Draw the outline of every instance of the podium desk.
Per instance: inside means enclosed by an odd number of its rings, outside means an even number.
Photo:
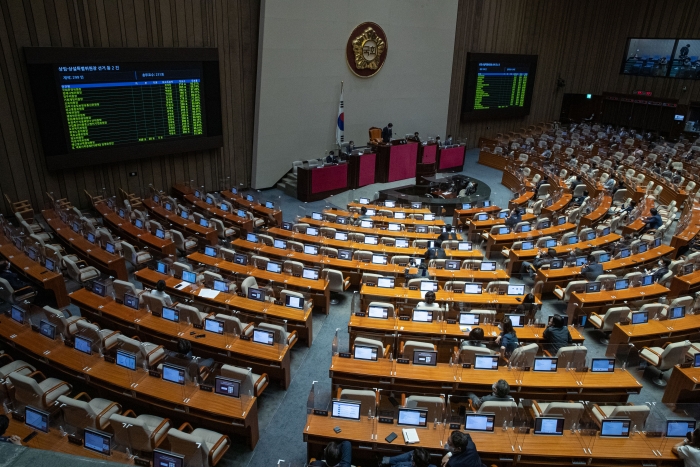
[[[165,280],[168,293],[174,296],[193,300],[198,303],[217,309],[212,312],[222,312],[229,315],[233,311],[242,313],[255,322],[262,321],[276,320],[277,324],[281,320],[287,320],[287,330],[296,332],[300,340],[307,341],[307,346],[311,346],[313,335],[311,309],[299,310],[290,308],[267,301],[263,302],[247,298],[240,295],[220,292],[215,297],[205,297],[200,294],[205,288],[196,289],[190,286],[175,288],[182,282],[169,275],[161,274],[150,269],[142,269],[135,274],[136,278],[150,288],[154,288],[158,280]]]
[[[688,403],[692,403],[696,404],[700,397],[700,368],[682,368],[677,364],[672,370],[662,400],[663,403],[675,404]]]
[[[130,242],[137,246],[147,247],[158,256],[176,256],[176,247],[174,243],[171,239],[160,239],[146,230],[137,228],[131,221],[130,218],[123,219],[114,211],[109,207],[105,201],[99,201],[94,206],[97,211],[101,214],[106,225],[107,226],[118,232]]]
[[[307,168],[297,167],[297,198],[302,201],[306,202],[311,201],[317,201],[347,190],[348,188],[348,163],[341,163],[339,164],[332,164],[319,167]]]
[[[416,167],[418,152],[418,143],[409,141],[404,144],[397,144],[399,140],[395,140],[390,144],[381,144],[372,146],[377,155],[376,163],[375,180],[378,183],[384,183],[414,178],[416,174]]]
[[[142,203],[151,214],[156,218],[165,222],[163,227],[167,229],[169,224],[173,224],[173,228],[183,233],[185,237],[192,236],[196,238],[200,246],[209,245],[214,246],[218,244],[218,233],[214,227],[204,227],[200,225],[193,219],[185,219],[173,212],[167,210],[162,206],[151,198],[143,199]]]
[[[242,208],[251,210],[259,215],[255,217],[263,218],[267,224],[271,224],[278,225],[282,223],[282,211],[280,206],[269,208],[257,201],[250,201],[242,196],[239,192],[235,194],[229,190],[224,190],[220,193],[227,200]]]
[[[695,314],[672,320],[654,320],[651,315],[647,323],[634,325],[630,324],[622,325],[618,322],[613,329],[606,352],[607,356],[615,356],[620,348],[628,344],[633,344],[640,352],[643,347],[661,347],[668,342],[681,342],[685,340],[696,343],[700,337],[700,315]]]
[[[642,386],[628,370],[617,369],[610,373],[578,372],[559,368],[556,372],[541,372],[509,370],[506,366],[499,366],[497,370],[477,370],[447,363],[439,363],[435,366],[415,365],[411,363],[401,364],[394,360],[380,359],[375,362],[337,356],[332,357],[330,372],[334,392],[337,387],[368,388],[379,388],[385,391],[425,394],[437,394],[465,396],[471,392],[480,395],[492,394],[492,384],[502,378],[510,384],[510,394],[517,399],[537,399],[551,401],[626,402],[631,394],[640,394]]]
[[[518,241],[531,240],[535,242],[541,237],[550,236],[560,236],[566,233],[577,229],[577,225],[567,222],[565,224],[553,226],[543,229],[532,230],[528,232],[511,233],[500,235],[495,235],[489,234],[486,249],[486,257],[489,258],[501,253],[502,247],[510,247],[514,242]]]
[[[432,142],[433,143],[419,143],[418,149],[419,155],[419,159],[418,159],[421,164],[434,164],[437,162],[438,152],[438,147],[436,143]]]
[[[311,226],[332,228],[340,231],[356,233],[361,233],[367,235],[374,235],[380,237],[387,237],[406,238],[412,240],[420,239],[431,240],[435,240],[441,234],[437,233],[423,233],[411,232],[406,230],[394,231],[390,231],[387,227],[381,228],[376,227],[370,228],[366,228],[358,226],[346,224],[340,224],[324,220],[318,220],[307,217],[300,219],[300,223],[306,223]],[[404,219],[394,220],[396,224],[401,224]],[[388,221],[387,223],[391,222],[391,219],[383,218]]]
[[[61,274],[50,271],[39,263],[32,260],[22,251],[16,248],[12,241],[5,236],[4,233],[0,232],[0,255],[9,261],[15,270],[28,279],[32,284],[52,293],[56,301],[57,307],[62,308],[70,304],[64,278]]]
[[[0,339],[7,344],[10,355],[26,358],[46,375],[87,386],[91,395],[97,395],[119,402],[138,413],[145,413],[173,419],[177,424],[186,421],[197,427],[207,428],[229,436],[233,439],[244,437],[250,448],[254,448],[259,438],[256,397],[229,398],[201,390],[195,386],[183,386],[151,376],[141,368],[132,371],[107,362],[97,354],[87,355],[67,346],[60,340],[50,340],[32,331],[29,326],[23,326],[4,316],[0,320]]]
[[[196,253],[189,254],[187,258],[194,262],[217,268],[224,276],[239,275],[243,278],[249,276],[253,276],[259,281],[263,281],[269,283],[275,283],[289,290],[310,294],[314,300],[314,303],[322,309],[325,314],[329,314],[330,306],[330,291],[328,281],[322,278],[315,280],[296,277],[291,274],[270,272],[256,267],[250,264],[245,266],[241,265],[219,258],[211,257],[202,253]]]
[[[456,145],[448,148],[440,147],[437,154],[438,162],[437,167],[438,171],[447,171],[459,169],[461,170],[464,166],[465,152],[466,149],[464,145]]]
[[[408,206],[386,207],[382,205],[372,204],[362,204],[355,202],[351,202],[347,204],[348,209],[353,208],[360,210],[362,206],[370,209],[374,209],[378,210],[380,209],[395,212],[405,212],[407,216],[410,214],[428,214],[432,212],[427,208],[413,209]]]
[[[572,433],[567,429],[562,436],[535,435],[533,431],[526,434],[517,432],[510,428],[504,432],[501,427],[496,427],[493,433],[469,432],[482,461],[485,465],[589,465],[603,467],[625,465],[650,465],[662,467],[682,467],[684,462],[671,451],[676,442],[668,440],[658,452],[660,438],[647,438],[645,434],[638,433],[628,438],[606,438],[597,434],[590,436],[580,432]],[[402,427],[395,423],[379,423],[377,418],[372,419],[362,416],[359,421],[339,419],[328,416],[311,414],[307,416],[302,438],[307,445],[307,459],[315,458],[322,459],[324,449],[329,442],[350,441],[353,451],[353,463],[359,465],[374,465],[378,457],[393,456],[421,447],[432,452],[431,463],[439,466],[440,459],[445,453],[445,445],[453,430],[441,423],[436,426],[430,420],[426,428],[415,428],[420,442],[408,445],[402,439]],[[391,443],[386,442],[386,437],[393,432],[399,437]],[[333,431],[336,426],[341,428],[340,434]],[[461,430],[465,422],[461,420]]]
[[[570,323],[574,323],[579,315],[584,314],[588,316],[594,312],[602,316],[609,308],[617,306],[628,306],[634,308],[629,305],[625,305],[625,302],[631,302],[640,303],[657,301],[662,296],[668,295],[669,289],[658,283],[652,283],[651,285],[645,286],[635,287],[619,290],[603,290],[594,293],[576,292],[572,293],[566,310],[568,317]],[[650,315],[649,319],[654,318]]]
[[[587,253],[593,250],[602,248],[619,240],[622,237],[614,232],[602,237],[597,237],[590,241],[580,241],[576,243],[567,245],[559,245],[553,248],[557,251],[558,257],[563,257],[577,248]],[[540,250],[539,248],[535,248],[528,250],[516,250],[512,248],[508,250],[508,256],[510,260],[508,264],[508,269],[509,275],[519,271],[523,261],[532,262]]]
[[[71,301],[86,314],[109,329],[120,331],[127,336],[137,334],[145,340],[174,349],[179,339],[189,340],[196,356],[212,358],[216,361],[252,368],[255,373],[266,373],[272,379],[278,381],[285,390],[290,382],[290,346],[285,346],[282,350],[277,346],[268,346],[244,340],[236,337],[220,335],[203,331],[185,323],[174,323],[153,315],[145,309],[135,310],[116,302],[110,297],[100,297],[84,289],[79,289],[71,294]],[[206,338],[196,338],[196,334],[205,334]],[[231,309],[238,304],[232,301]]]
[[[349,165],[348,180],[348,189],[355,189],[375,183],[376,153],[365,153],[367,154],[353,155],[348,156],[347,160]]]

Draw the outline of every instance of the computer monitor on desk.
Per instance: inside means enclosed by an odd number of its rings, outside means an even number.
[[[692,419],[668,419],[666,423],[666,437],[684,438],[695,430],[696,422]]]
[[[513,326],[514,327],[524,327],[525,323],[525,316],[520,314],[505,314],[505,318],[509,318],[510,319]]]
[[[417,309],[413,311],[413,315],[412,319],[414,322],[418,322],[431,323],[433,320],[433,310],[423,310]]]
[[[615,366],[615,358],[593,358],[591,362],[591,372],[601,373],[610,372],[614,372]]]
[[[376,306],[369,306],[367,315],[371,318],[382,319],[388,319],[388,310],[386,307]]]
[[[517,296],[520,295],[524,295],[525,290],[525,286],[523,285],[508,285],[507,294],[508,295],[513,295]]]
[[[495,426],[495,414],[491,413],[467,413],[465,417],[465,430],[475,432],[493,433]]]
[[[428,411],[427,409],[411,408],[399,408],[398,411],[397,424],[401,426],[426,427],[427,425],[427,419]]]
[[[338,418],[350,420],[360,420],[361,408],[361,402],[357,401],[343,400],[333,400],[332,405],[331,416],[334,418]]]
[[[692,365],[696,368],[700,368],[700,352],[696,354],[694,360],[694,365]]]
[[[668,319],[670,320],[682,318],[684,317],[686,312],[685,310],[685,306],[677,306],[679,307],[674,307],[669,310]]]
[[[438,288],[438,282],[436,281],[421,281],[420,284],[420,291],[422,292],[426,292],[430,291],[437,292]]]
[[[49,433],[49,425],[50,415],[49,413],[27,405],[25,408],[25,424],[34,430],[37,430],[45,433]]]
[[[376,361],[378,357],[377,354],[377,348],[373,346],[369,346],[359,345],[356,344],[354,347],[354,358],[359,360]]]
[[[472,326],[479,325],[480,315],[475,313],[460,312],[459,317],[459,324],[461,325]]]
[[[538,372],[557,372],[557,366],[558,358],[554,357],[536,357],[534,360],[533,371]]]
[[[416,365],[437,366],[437,351],[423,351],[415,350],[413,356],[413,364]]]
[[[474,369],[481,370],[498,370],[498,362],[499,356],[481,355],[475,355]]]
[[[238,398],[240,395],[240,381],[219,376],[215,376],[215,393],[223,396]]]
[[[632,312],[631,319],[631,324],[635,325],[640,324],[646,324],[648,321],[648,311],[635,311],[637,312]]]
[[[112,435],[101,431],[89,428],[84,428],[84,447],[88,450],[107,456],[111,456],[111,445]]]
[[[172,452],[159,449],[155,449],[153,452],[153,467],[184,467],[184,455],[177,454]]]
[[[536,417],[535,422],[535,427],[534,434],[539,435],[550,435],[559,436],[563,435],[565,419],[556,417]]]
[[[600,437],[609,437],[620,438],[629,437],[631,424],[631,419],[623,419],[611,418],[602,420],[601,425]]]
[[[395,278],[391,277],[379,277],[377,280],[377,287],[382,288],[388,288],[392,289],[394,288]]]
[[[464,293],[467,294],[482,294],[482,284],[480,283],[465,283],[464,288]]]

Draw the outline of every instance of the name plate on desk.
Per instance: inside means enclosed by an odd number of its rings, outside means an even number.
[[[462,367],[466,369],[471,368],[471,363],[464,363],[463,362]]]
[[[31,330],[34,332],[39,332],[39,327],[33,324],[31,324]]]
[[[370,286],[372,287],[376,286],[376,284],[372,282],[366,282],[365,284],[366,286]]]
[[[200,384],[199,389],[206,392],[213,392],[213,386],[208,385]]]
[[[393,417],[383,417],[381,416],[377,418],[379,423],[393,424],[394,422],[394,421]]]
[[[357,312],[356,311],[355,316],[360,317],[364,317],[367,315],[363,312]]]
[[[12,418],[17,421],[24,423],[25,419],[24,415],[20,413],[16,412],[12,412]]]
[[[104,356],[104,361],[108,363],[115,363],[115,358],[107,355]]]
[[[525,371],[530,371],[531,369],[531,367],[527,366],[525,367],[523,367],[522,370]]]
[[[546,324],[544,323],[539,323],[535,326],[538,328],[545,328],[546,326]]]
[[[239,336],[241,340],[250,341],[252,337],[248,336],[241,335]]]
[[[418,287],[414,286],[409,286],[409,290],[418,290]]]
[[[690,362],[686,363],[682,363],[680,364],[680,368],[690,368],[694,365]]]
[[[284,304],[281,301],[275,300],[273,303],[278,306],[282,306]]]
[[[396,362],[399,364],[409,364],[410,362],[410,360],[409,359],[401,358],[397,358]]]
[[[297,273],[293,273],[293,277],[297,277],[297,278],[301,277],[301,275]]]
[[[149,376],[159,378],[161,377],[161,373],[159,371],[155,370],[148,370]]]
[[[353,356],[349,353],[345,352],[340,352],[339,355],[340,358],[350,358]]]
[[[195,324],[193,323],[192,325],[194,329],[199,329],[199,330],[203,329],[203,325],[201,324]]]
[[[73,344],[69,339],[65,339],[63,342],[66,347],[68,347],[73,348]]]
[[[328,416],[328,412],[327,410],[313,409],[313,414],[315,415],[324,416]]]
[[[122,303],[123,305],[123,300],[118,298],[116,298],[115,301],[116,303],[121,305]]]
[[[398,318],[402,321],[410,321],[410,317],[408,316],[401,316]]]
[[[461,427],[460,423],[450,423],[449,427],[453,430],[459,430]]]
[[[446,320],[447,324],[455,324],[457,323],[456,320],[450,319],[448,319]]]
[[[238,292],[237,295],[240,297],[246,298],[246,295],[242,293]]]
[[[153,316],[158,317],[162,317],[161,313],[156,311],[153,311],[151,312]]]
[[[135,457],[134,460],[135,465],[142,467],[151,467],[151,461],[147,459],[143,459],[138,457]]]
[[[84,445],[83,444],[83,439],[75,435],[70,434],[69,433],[68,438],[69,443],[80,446]]]

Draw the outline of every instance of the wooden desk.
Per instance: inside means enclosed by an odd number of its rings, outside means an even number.
[[[625,325],[616,324],[613,329],[607,349],[606,355],[615,356],[622,345],[633,344],[640,352],[643,347],[661,347],[668,342],[680,342],[686,340],[697,342],[700,335],[700,315],[689,315],[675,320],[653,320],[653,316],[649,316],[649,323],[633,325],[629,324]]]
[[[211,216],[223,221],[225,225],[228,225],[238,232],[239,236],[245,236],[246,233],[254,230],[253,220],[244,217],[240,217],[236,214],[225,211],[216,206],[210,205],[200,198],[196,197],[194,193],[190,193],[181,195],[182,199],[193,205],[198,211],[209,216]]]
[[[239,206],[253,211],[259,214],[261,218],[265,218],[267,225],[280,225],[282,222],[282,211],[279,207],[275,208],[268,208],[259,202],[246,200],[241,194],[235,194],[229,190],[222,190],[221,195],[229,201]]]
[[[397,219],[393,217],[380,216],[376,215],[369,218],[376,224],[385,225],[389,223],[400,223],[409,226],[426,225],[444,226],[445,222],[441,219],[437,218],[433,220],[427,220],[408,218],[409,215],[413,212],[418,213],[423,210],[417,210],[407,209],[403,210],[395,207],[393,212],[403,212],[407,215],[405,219]],[[359,217],[359,213],[332,208],[329,210],[324,210],[324,213],[336,214],[338,216],[344,216],[355,219]],[[372,208],[375,209],[385,209],[387,208]]]
[[[160,239],[146,230],[137,228],[129,219],[123,219],[107,205],[106,201],[99,201],[94,206],[97,211],[103,216],[104,221],[108,226],[117,231],[130,242],[134,242],[134,246],[139,246],[148,247],[155,255],[164,256],[176,255],[176,246],[172,240]]]
[[[612,197],[608,195],[604,195],[601,203],[592,212],[585,216],[581,217],[579,224],[580,229],[588,227],[593,227],[602,220],[607,214],[612,205]]]
[[[497,370],[477,370],[447,363],[439,363],[435,366],[427,366],[408,364],[398,364],[395,360],[388,362],[386,358],[376,362],[344,358],[334,356],[330,367],[333,389],[341,387],[380,388],[386,391],[435,394],[466,395],[471,392],[480,395],[491,394],[493,383],[502,378],[509,383],[512,396],[516,398],[548,400],[548,401],[583,400],[602,402],[626,402],[630,394],[639,394],[642,386],[631,373],[617,368],[614,373],[581,373],[564,369],[549,373],[515,371],[501,365]]]
[[[365,228],[358,226],[343,224],[322,220],[317,220],[307,217],[300,219],[300,223],[307,223],[312,226],[319,227],[327,227],[346,232],[361,233],[367,235],[375,235],[379,237],[387,237],[406,238],[412,240],[420,239],[431,240],[435,240],[441,234],[437,233],[423,233],[411,232],[406,230],[396,231],[390,231],[386,228]],[[398,224],[402,224],[403,219],[394,221]]]
[[[471,436],[482,462],[488,465],[590,465],[602,467],[625,465],[645,465],[683,467],[683,461],[672,452],[674,443],[671,439],[662,445],[660,456],[653,451],[660,447],[659,438],[649,438],[640,433],[624,439],[585,436],[581,432],[573,433],[567,430],[561,437],[539,436],[533,433],[525,434],[517,433],[511,428],[504,432],[500,426],[492,433],[470,432]],[[420,442],[406,446],[401,438],[401,425],[378,423],[377,419],[369,419],[363,416],[359,422],[315,415],[308,415],[302,437],[307,446],[307,458],[323,459],[323,450],[329,442],[350,441],[353,451],[353,464],[373,465],[377,457],[394,456],[421,447],[429,450],[436,456],[445,455],[445,445],[452,431],[441,423],[435,428],[431,422],[426,428],[416,428]],[[400,436],[390,444],[384,439],[393,432]],[[438,457],[433,457],[430,463],[439,465]],[[333,429],[338,425],[342,431],[336,435]],[[590,447],[591,451],[586,451],[583,447]]]
[[[406,212],[407,216],[410,214],[428,214],[432,212],[428,208],[414,209],[410,208],[410,206],[405,206],[387,207],[382,205],[372,204],[362,204],[354,202],[351,202],[347,204],[348,209],[351,208],[361,209],[362,207],[366,207],[367,209],[386,210],[394,212]]]
[[[687,203],[680,218],[681,226],[684,221],[687,224],[685,228],[676,231],[669,244],[676,249],[676,253],[673,257],[677,257],[678,249],[686,245],[700,233],[700,201],[693,197],[693,203]]]
[[[569,193],[563,193],[551,206],[545,207],[543,204],[541,216],[549,216],[549,217],[557,215],[558,212],[564,209],[568,206],[572,199],[572,195]]]
[[[259,438],[256,397],[228,398],[194,387],[177,385],[148,375],[142,368],[132,371],[107,362],[97,354],[87,355],[65,345],[59,340],[50,341],[33,332],[30,327],[21,325],[3,316],[0,320],[0,338],[11,347],[10,354],[30,359],[39,369],[49,367],[45,374],[93,388],[90,392],[123,403],[138,413],[146,413],[174,419],[178,422],[187,421],[198,427],[207,428],[234,438],[244,437],[249,447],[254,448]]]
[[[75,233],[60,217],[54,210],[43,210],[42,214],[47,223],[61,240],[66,245],[81,258],[104,273],[115,277],[121,280],[128,281],[128,276],[125,259],[117,254],[111,254],[96,244],[91,243],[79,233]]]
[[[625,306],[624,302],[632,301],[637,302],[647,302],[655,301],[662,296],[668,295],[669,289],[657,283],[652,283],[651,285],[640,287],[635,287],[621,290],[603,291],[592,293],[586,293],[576,292],[572,293],[567,308],[567,313],[569,317],[569,322],[573,323],[581,313],[589,316],[593,312],[603,315],[610,308],[616,306]]]
[[[505,225],[505,219],[499,218],[490,218],[484,221],[479,221],[472,219],[464,222],[468,227],[468,239],[471,241],[475,241],[480,240],[479,235],[485,232],[490,232],[492,227],[499,225]],[[537,219],[535,215],[527,213],[521,216],[522,222],[531,222]]]
[[[52,292],[58,307],[63,308],[70,304],[64,278],[61,274],[49,271],[39,263],[33,261],[25,254],[21,251],[0,231],[0,255],[7,259],[16,271],[28,278],[31,282],[48,291]]]
[[[669,378],[662,400],[663,403],[673,404],[688,403],[692,403],[696,404],[700,395],[700,368],[681,368],[677,364],[673,369]]]
[[[500,254],[503,247],[510,247],[514,242],[532,239],[534,241],[545,236],[560,236],[566,233],[577,229],[577,225],[567,222],[561,225],[554,226],[544,229],[533,230],[529,232],[511,233],[500,235],[493,235],[489,234],[486,249],[486,257],[490,258],[495,255]]]
[[[251,276],[255,277],[258,282],[277,283],[291,290],[310,294],[314,300],[314,304],[322,309],[327,314],[329,314],[330,306],[330,291],[328,283],[325,279],[321,278],[314,280],[301,278],[285,273],[275,273],[257,268],[251,264],[244,266],[219,258],[214,258],[201,253],[193,253],[187,256],[191,261],[218,268],[223,274],[228,276],[233,275]]]
[[[526,191],[526,192],[513,199],[509,201],[508,208],[511,209],[517,206],[523,206],[530,202],[535,196],[535,191]]]
[[[671,283],[671,287],[669,297],[676,297],[682,295],[688,295],[700,290],[700,270],[687,275],[677,276],[673,276]]]
[[[650,211],[655,205],[655,201],[652,197],[648,197],[639,201],[641,212],[639,217],[632,222],[622,227],[622,234],[625,235],[639,232],[645,225],[641,217],[646,217],[650,216]]]
[[[465,223],[466,219],[471,219],[475,214],[484,212],[490,214],[499,212],[503,209],[494,205],[490,205],[492,206],[486,207],[466,209],[455,209],[453,215],[453,225],[455,226],[461,223]]]
[[[200,246],[209,245],[213,246],[218,244],[218,234],[215,228],[211,227],[204,227],[198,224],[193,220],[185,219],[173,212],[166,210],[160,203],[156,203],[151,197],[142,201],[142,203],[151,214],[158,219],[165,221],[164,227],[168,229],[167,225],[172,224],[173,228],[182,232],[187,236],[193,236],[197,239]]]
[[[269,302],[263,302],[246,298],[235,294],[221,293],[212,298],[206,298],[199,295],[200,289],[195,289],[189,286],[178,289],[174,287],[182,282],[172,276],[161,274],[150,269],[142,269],[135,274],[136,279],[153,289],[158,280],[165,280],[167,292],[175,296],[193,300],[209,307],[214,307],[216,312],[230,314],[234,311],[242,313],[255,322],[268,321],[272,318],[277,320],[276,325],[281,320],[287,320],[287,328],[290,332],[296,329],[299,339],[307,341],[307,346],[311,346],[313,335],[313,321],[311,317],[311,309],[299,310],[289,308]]]

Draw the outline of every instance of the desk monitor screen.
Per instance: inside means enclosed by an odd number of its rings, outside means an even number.
[[[14,242],[17,249],[22,250],[23,248],[23,241],[21,238],[17,237],[15,239],[14,237]]]
[[[323,220],[323,217],[321,213],[316,212],[312,212],[312,216],[311,216],[313,220]]]
[[[102,297],[104,297],[106,292],[106,288],[104,284],[100,282],[96,281],[92,284],[92,292]]]
[[[331,416],[334,418],[338,418],[352,420],[360,420],[361,402],[357,401],[341,400],[333,400],[332,405]]]
[[[348,239],[348,233],[346,232],[341,232],[337,231],[335,234],[334,239],[340,241],[347,241]]]
[[[576,236],[572,236],[568,238],[568,244],[574,244],[578,242],[578,238]],[[556,240],[554,240],[554,243],[556,247]]]
[[[388,319],[388,310],[386,307],[374,306],[369,306],[368,309],[368,317],[373,318],[384,319]]]
[[[635,325],[640,324],[644,324],[648,323],[648,312],[646,311],[637,311],[632,313],[631,320],[631,324]]]
[[[201,193],[197,190],[195,190],[194,195],[197,198],[201,198]]]
[[[42,319],[40,321],[39,330],[40,334],[52,340],[55,340],[56,326],[52,324],[47,321]]]
[[[461,265],[460,261],[458,260],[448,260],[446,261],[445,262],[445,270],[459,270]]]
[[[599,236],[602,237],[606,236],[610,234],[610,227],[605,227],[600,231]]]
[[[142,229],[144,225],[142,220],[140,219],[136,219],[134,223],[137,228]]]
[[[248,257],[244,254],[239,253],[235,253],[234,256],[234,263],[240,265],[247,265],[248,259]]]
[[[554,357],[551,358],[547,357],[536,357],[534,360],[533,371],[540,372],[556,372],[557,368],[558,358]]]
[[[554,201],[554,199],[553,198],[549,198],[545,203],[545,207],[549,207],[553,205]]]
[[[391,231],[400,231],[401,229],[401,228],[400,224],[393,223],[389,223],[388,226],[388,230]]]
[[[93,244],[95,243],[95,237],[94,233],[90,232],[88,232],[87,237],[86,237],[89,242]]]
[[[265,292],[261,289],[250,287],[249,286],[248,291],[247,298],[250,299],[260,301],[264,301],[265,299]]]
[[[630,250],[626,248],[625,249],[621,249],[619,253],[620,254],[620,258],[625,258],[630,256]]]
[[[493,262],[483,261],[480,266],[480,270],[483,271],[495,271],[496,269],[496,262]]]
[[[504,314],[505,317],[510,319],[512,323],[513,327],[524,327],[525,321],[525,317],[524,315],[516,314]]]
[[[266,271],[268,272],[277,273],[281,273],[282,271],[282,264],[277,262],[269,261],[266,265]]]
[[[427,226],[423,225],[416,226],[416,230],[415,228],[416,233],[427,233]]]
[[[433,214],[424,214],[424,216],[423,220],[427,221],[431,221],[435,220],[435,215]]]
[[[20,324],[24,324],[25,322],[25,310],[22,309],[17,306],[13,305],[11,308],[11,318],[15,321]]]
[[[282,229],[284,230],[291,231],[293,228],[293,224],[289,222],[282,222]]]
[[[395,208],[396,205],[394,200],[387,200],[384,202],[384,206],[390,208]]]
[[[564,261],[560,259],[556,259],[558,260],[552,260],[550,263],[550,269],[559,269],[563,268],[564,264]]]
[[[405,219],[406,217],[406,213],[404,212],[395,212],[394,214],[394,218],[397,219]]]
[[[31,428],[45,433],[49,433],[49,426],[50,414],[46,412],[27,405],[25,408],[25,424]]]
[[[534,434],[539,435],[563,435],[565,419],[556,417],[536,417],[535,424],[535,429]]]
[[[367,235],[366,237],[365,235],[364,243],[370,245],[377,245],[378,243],[378,238],[377,236],[373,236]]]
[[[215,247],[211,246],[205,246],[205,252],[204,250],[205,255],[212,257],[217,257],[218,253],[217,249]]]
[[[433,311],[431,310],[414,310],[412,320],[416,322],[425,322],[429,323],[433,321]]]
[[[368,198],[359,198],[359,204],[368,205],[370,201]]]
[[[387,256],[383,255],[372,254],[372,264],[386,265],[387,263]]]
[[[556,221],[556,225],[562,225],[566,223],[567,222],[567,218],[564,216],[559,216]]]
[[[77,222],[73,222],[72,225],[72,229],[75,233],[79,233],[80,231],[80,226]]]
[[[184,219],[188,219],[189,217],[188,212],[183,210],[182,212],[181,210],[180,216]]]
[[[204,323],[204,329],[209,332],[211,332],[222,335],[224,334],[224,321],[209,318],[205,318]]]
[[[305,243],[304,248],[304,253],[306,254],[313,255],[317,255],[318,253],[318,247],[314,245],[306,245]]]
[[[615,281],[615,285],[614,289],[617,290],[623,290],[629,288],[629,279],[620,279]]]
[[[280,249],[284,249],[283,250],[287,248],[287,244],[285,240],[278,239],[274,239],[273,247]]]
[[[139,310],[139,299],[137,296],[126,293],[124,295],[124,305],[131,308],[135,310]]]
[[[423,351],[415,350],[413,356],[413,364],[417,365],[436,366],[437,364],[437,351]]]
[[[157,272],[161,273],[162,274],[168,274],[168,268],[167,264],[164,263],[159,261],[158,263],[157,261],[156,268]]]
[[[521,250],[530,250],[534,248],[534,243],[531,241],[523,241],[521,245]]]
[[[395,278],[391,277],[379,277],[377,280],[377,287],[384,288],[394,288],[395,280]]]
[[[399,425],[421,427],[427,427],[427,419],[428,409],[418,409],[398,408],[398,419],[397,424]]]
[[[91,356],[92,350],[92,340],[79,336],[75,336],[74,341],[74,349]]]
[[[476,215],[476,221],[484,221],[488,220],[488,214],[483,213]]]
[[[116,365],[126,368],[133,371],[136,370],[136,356],[134,353],[128,352],[121,350],[117,350],[116,355]]]
[[[510,231],[511,230],[507,227],[500,227],[498,231],[498,234],[503,235],[508,234]]]
[[[495,414],[491,413],[467,413],[465,420],[465,431],[483,432],[487,432],[491,433],[494,432],[495,424]]]
[[[306,230],[306,235],[313,236],[318,236],[319,234],[319,229],[314,227],[307,227]]]
[[[347,217],[342,216],[338,216],[336,219],[336,221],[338,224],[345,225],[347,224]]]
[[[312,280],[318,280],[319,276],[319,272],[318,269],[312,268],[303,268],[302,273],[302,278]]]
[[[459,242],[458,245],[458,251],[472,251],[472,243],[470,242]]]
[[[544,247],[549,248],[553,248],[557,246],[557,242],[556,239],[547,239],[545,243]]]
[[[240,381],[219,376],[215,376],[215,393],[221,395],[237,398],[240,396]]]
[[[459,324],[461,325],[472,326],[479,325],[480,315],[475,313],[471,313],[461,312],[459,315]]]
[[[499,357],[495,356],[475,355],[474,369],[485,370],[498,370],[498,361]]]
[[[231,188],[230,190],[232,194],[238,194],[238,192],[237,188]]]
[[[165,238],[165,234],[163,230],[161,229],[156,229],[155,236],[156,234],[156,237],[162,240],[166,239]]]
[[[653,246],[654,248],[660,246],[661,244],[662,239],[660,238],[656,238],[653,243]]]
[[[111,443],[112,435],[104,432],[88,428],[84,428],[84,447],[89,450],[107,456],[111,456]]]
[[[274,343],[274,332],[262,329],[254,328],[253,335],[253,342],[272,346]]]
[[[254,243],[258,243],[258,238],[256,234],[251,233],[247,233],[246,238],[247,241],[250,242]]]
[[[29,257],[32,261],[36,261],[37,259],[37,251],[35,248],[31,247],[27,249],[27,252]]]
[[[45,259],[45,265],[44,263],[45,268],[49,271],[54,272],[55,266],[54,267],[54,262],[52,259],[48,258]]]
[[[115,247],[113,243],[108,242],[105,244],[105,248],[107,252],[111,254],[115,254]]]
[[[199,224],[201,227],[208,228],[209,226],[209,222],[207,219],[203,218],[201,218]]]
[[[373,346],[355,345],[354,348],[354,357],[355,359],[371,361],[377,361],[377,348]]]
[[[352,252],[349,250],[340,249],[339,251],[338,249],[338,259],[343,260],[348,260],[348,261],[352,259]]]
[[[191,284],[195,284],[197,279],[197,276],[195,272],[191,271],[183,270],[182,273],[182,279],[183,281]]]
[[[301,310],[304,308],[304,299],[302,298],[290,295],[286,295],[285,300],[285,306],[288,307]]]
[[[591,362],[591,372],[597,372],[601,373],[606,372],[614,372],[615,366],[615,358],[610,359],[606,358],[593,358]]]
[[[600,263],[602,263],[610,261],[611,257],[609,253],[599,254],[598,261]]]
[[[506,219],[508,216],[508,211],[503,211],[498,213],[498,218],[502,219]]]
[[[589,241],[594,240],[596,236],[595,231],[591,231],[586,234],[586,238],[585,240]]]
[[[180,321],[179,318],[179,310],[178,310],[174,308],[166,307],[162,307],[162,318],[163,318],[169,321],[177,323]]]
[[[462,203],[462,209],[464,210],[468,210],[472,208],[472,207],[471,203]]]
[[[210,205],[214,205],[214,200],[211,196],[207,196],[205,202]]]
[[[250,202],[253,202],[254,201],[254,197],[252,195],[248,194],[249,195],[246,195],[245,199]]]
[[[699,368],[700,366],[700,353],[698,353],[695,355],[694,364],[693,366],[696,368]]]
[[[411,205],[411,209],[422,209],[422,203],[420,202],[412,202]]]
[[[637,249],[637,253],[643,253],[647,251],[648,249],[648,245],[646,244],[639,244]],[[692,267],[692,263],[690,266]],[[692,273],[692,269],[691,270]]]
[[[531,230],[531,225],[529,224],[525,224],[521,226],[520,225],[520,230],[518,230],[522,233],[530,232]]]
[[[668,319],[676,319],[683,318],[685,315],[686,309],[685,311],[685,306],[681,306],[677,307],[670,308],[670,312],[668,316]]]
[[[491,205],[491,204],[490,200],[486,200],[484,201],[483,202],[483,207],[490,207]]]
[[[508,285],[507,294],[508,295],[524,295],[525,286],[523,285]]]
[[[376,214],[376,210],[374,209],[367,209],[366,214],[368,216],[375,216]]]
[[[670,437],[685,438],[688,433],[692,433],[695,429],[696,424],[695,420],[689,419],[680,420],[678,419],[667,419],[666,433],[666,437]]]
[[[687,275],[692,273],[694,270],[694,264],[691,263],[689,264],[684,265],[683,270],[683,275]]]
[[[465,283],[464,288],[464,293],[467,294],[481,294],[482,292],[482,284],[480,283]]]
[[[629,437],[629,432],[631,424],[631,419],[620,419],[612,418],[602,420],[601,426],[600,437],[614,437],[618,438],[623,437]]]
[[[421,281],[420,284],[420,290],[421,292],[425,292],[430,291],[437,292],[438,288],[438,282],[436,281]]]
[[[181,385],[185,384],[186,369],[182,367],[168,364],[163,364],[162,369],[162,380]]]
[[[165,206],[164,206],[167,211],[172,211],[172,207],[171,203],[168,203],[166,202]]]

